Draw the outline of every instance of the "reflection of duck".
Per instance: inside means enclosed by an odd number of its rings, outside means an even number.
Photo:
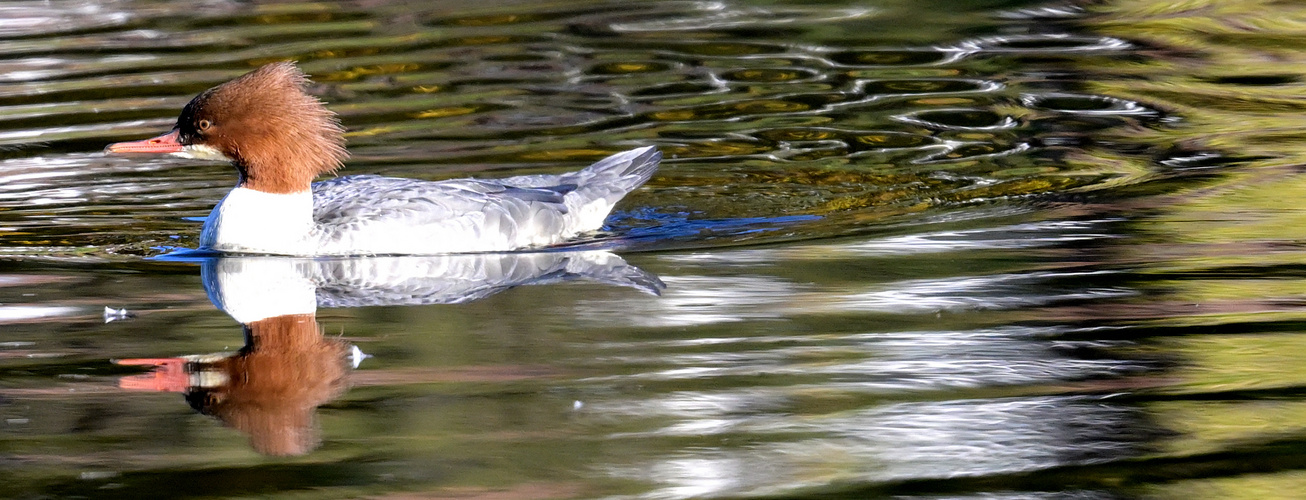
[[[318,444],[317,429],[313,421],[316,407],[342,395],[347,387],[347,375],[353,348],[344,342],[322,336],[312,313],[265,318],[245,325],[246,346],[233,355],[218,354],[157,359],[126,359],[117,362],[126,365],[150,365],[160,367],[152,373],[122,378],[119,385],[125,389],[183,392],[191,406],[202,413],[213,416],[248,435],[255,450],[268,455],[299,455],[312,450]]]
[[[242,323],[285,314],[311,314],[319,307],[347,307],[399,305],[451,304],[474,301],[516,286],[583,280],[633,288],[656,295],[665,285],[655,276],[628,264],[620,256],[604,251],[438,255],[323,259],[249,256],[205,259],[202,270],[204,286],[214,304]]]
[[[346,156],[343,131],[334,113],[303,91],[308,79],[292,62],[272,63],[200,94],[185,107],[171,132],[149,140],[111,144],[108,153],[163,153],[233,162],[239,173],[238,185],[211,211],[200,238],[202,248],[228,252],[293,255],[435,254],[439,253],[503,251],[558,243],[582,232],[599,229],[617,201],[652,177],[662,156],[653,146],[615,154],[581,171],[558,175],[532,175],[493,180],[460,179],[437,182],[373,176],[350,176],[313,184],[316,176],[337,170]]]
[[[319,442],[313,416],[316,407],[344,394],[351,362],[355,368],[364,354],[342,341],[323,337],[315,318],[316,308],[454,303],[476,300],[516,286],[575,280],[588,280],[633,288],[656,295],[664,286],[660,280],[605,251],[317,259],[274,257],[227,257],[202,260],[203,283],[212,302],[244,325],[246,345],[235,354],[221,354],[118,360],[118,364],[156,367],[152,372],[120,379],[122,389],[184,393],[192,407],[248,434],[255,450],[270,455],[295,455],[310,452]]]

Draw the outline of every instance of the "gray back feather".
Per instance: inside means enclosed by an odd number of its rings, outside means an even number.
[[[559,238],[568,237],[579,231],[597,229],[597,224],[579,216],[567,216],[570,212],[602,199],[608,211],[622,197],[648,180],[656,170],[662,157],[655,147],[650,146],[612,155],[580,171],[557,175],[535,175],[498,179],[459,179],[436,182],[365,175],[343,177],[313,184],[314,215],[318,222],[330,222],[331,231],[343,235],[361,227],[401,220],[407,227],[438,224],[465,217],[474,217],[484,221],[479,227],[488,234],[510,234],[509,238],[528,238],[530,234],[556,234]],[[325,234],[326,242],[336,236]],[[607,214],[600,211],[599,220]]]

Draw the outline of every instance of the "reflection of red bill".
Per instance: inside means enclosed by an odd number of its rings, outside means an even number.
[[[122,142],[110,144],[106,147],[105,151],[109,153],[150,153],[161,154],[182,152],[184,148],[179,141],[179,131],[175,129],[170,132],[156,137],[140,141]]]
[[[147,373],[119,378],[119,387],[124,389],[160,392],[186,392],[190,385],[190,380],[185,368],[187,361],[182,358],[134,358],[130,359],[115,360],[115,364],[121,365],[144,366],[153,366],[157,368]]]

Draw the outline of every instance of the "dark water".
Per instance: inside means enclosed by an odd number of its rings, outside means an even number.
[[[1283,2],[1099,2],[1087,7],[1036,2],[919,0],[868,2],[259,2],[14,2],[0,5],[0,497],[102,497],[688,498],[739,497],[990,499],[1298,498],[1306,485],[1306,244],[1303,177],[1303,8]],[[327,260],[195,257],[199,221],[235,181],[231,167],[171,158],[105,157],[103,145],[165,131],[193,94],[270,61],[296,59],[349,130],[351,172],[434,179],[560,172],[623,149],[656,144],[668,157],[657,177],[620,204],[608,227],[563,251],[529,254]]]

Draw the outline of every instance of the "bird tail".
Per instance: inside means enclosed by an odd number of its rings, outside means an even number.
[[[648,146],[615,154],[603,159],[584,169],[571,175],[567,182],[577,185],[576,191],[585,193],[584,198],[588,201],[603,199],[613,204],[623,196],[646,182],[658,169],[662,156],[655,146]]]
[[[566,194],[565,203],[569,211],[576,215],[574,230],[581,231],[598,229],[617,201],[647,181],[658,168],[663,155],[653,145],[615,154],[603,159],[580,171],[561,176],[562,183],[574,185],[575,189]]]

